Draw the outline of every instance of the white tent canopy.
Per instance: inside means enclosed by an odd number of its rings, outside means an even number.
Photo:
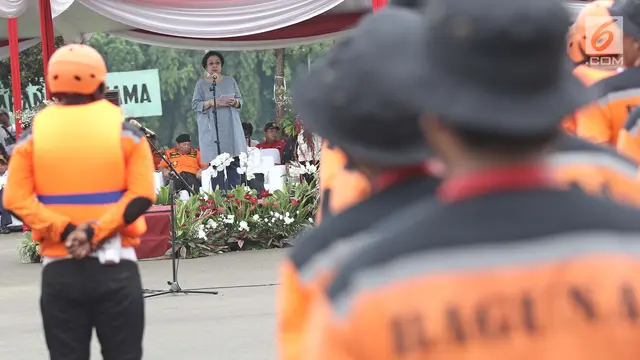
[[[152,0],[51,0],[55,34],[64,36],[67,41],[77,41],[86,34],[97,32],[106,32],[139,42],[170,47],[197,49],[244,50],[269,49],[308,44],[340,37],[357,22],[361,15],[371,12],[371,0]],[[7,38],[6,18],[18,16],[19,37],[26,40],[40,37],[38,0],[0,0],[0,41]],[[585,2],[584,1],[565,1],[574,18]]]
[[[216,48],[224,50],[246,50],[275,48],[306,44],[339,37],[356,23],[360,16],[371,11],[371,0],[189,0],[176,1],[158,0],[51,0],[55,33],[71,41],[86,33],[101,32],[110,33],[140,42],[165,46],[201,49]],[[40,36],[38,0],[0,0],[0,23],[0,39],[7,39],[6,17],[18,15],[19,36],[24,39]]]

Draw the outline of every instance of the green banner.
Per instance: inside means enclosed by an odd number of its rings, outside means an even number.
[[[135,71],[107,73],[106,85],[111,89],[119,88],[121,103],[125,117],[143,117],[158,116],[162,115],[162,102],[160,88],[159,73],[157,69]],[[43,102],[45,97],[44,92],[44,88],[32,85],[26,89],[26,96],[23,95],[23,109],[29,109]],[[0,108],[4,108],[13,111],[13,99],[10,89],[4,89],[0,84]]]
[[[108,73],[106,83],[109,89],[120,89],[120,98],[125,117],[143,117],[158,116],[162,115],[162,102],[158,69],[151,69],[147,70]]]

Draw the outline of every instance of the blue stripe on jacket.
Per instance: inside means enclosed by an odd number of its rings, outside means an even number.
[[[120,200],[124,193],[124,191],[112,191],[110,192],[101,192],[81,194],[50,195],[38,195],[37,197],[40,202],[46,205],[98,205],[114,203]]]

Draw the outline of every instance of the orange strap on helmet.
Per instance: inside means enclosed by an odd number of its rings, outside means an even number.
[[[105,82],[107,71],[106,65],[102,56],[94,49],[88,45],[80,44],[70,44],[62,47],[55,51],[49,61],[47,79],[47,85],[52,93],[63,93],[89,95],[95,92],[99,85]]]
[[[586,53],[587,44],[586,43],[587,33],[593,33],[594,29],[588,32],[587,25],[587,18],[592,17],[610,17],[608,10],[613,4],[615,0],[597,0],[584,6],[578,15],[574,24],[570,27],[568,37],[568,56],[577,64],[582,64],[588,60],[588,56]]]

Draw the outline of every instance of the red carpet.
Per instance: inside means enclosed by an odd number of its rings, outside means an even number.
[[[140,259],[146,259],[164,256],[171,246],[170,241],[171,237],[170,232],[170,206],[153,206],[144,216],[147,223],[147,232],[141,236],[141,244],[136,250],[137,257]]]

